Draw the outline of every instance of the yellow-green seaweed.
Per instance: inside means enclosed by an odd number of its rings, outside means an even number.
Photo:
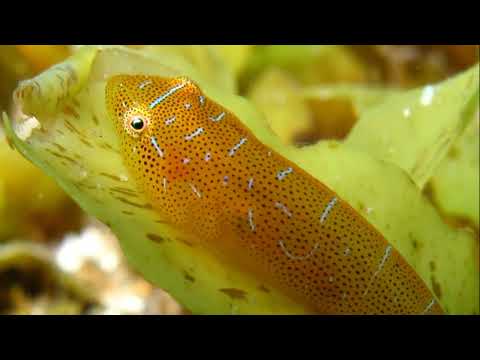
[[[351,49],[343,45],[270,45],[266,46],[256,46],[253,50],[248,62],[246,71],[250,76],[267,66],[275,66],[289,72],[304,84],[308,85],[330,83],[357,83],[367,81],[369,76],[369,69]]]
[[[289,144],[293,143],[296,136],[307,131],[313,127],[313,115],[301,93],[301,84],[285,71],[277,68],[268,68],[257,78],[248,92],[247,97],[265,117],[271,129],[280,139],[285,144]]]
[[[409,173],[413,180],[420,188],[424,186],[449,149],[472,120],[478,108],[479,94],[479,64],[452,78],[438,84],[426,86],[396,95],[364,112],[350,133],[346,143],[386,161],[393,162]]]
[[[81,214],[79,210],[68,196],[58,186],[52,178],[48,176],[40,169],[27,160],[9,146],[0,129],[0,179],[0,242],[16,236],[23,236],[27,237],[33,235],[37,237],[47,235],[56,235],[68,229],[72,229],[78,226]]]
[[[451,147],[444,158],[430,178],[428,191],[434,203],[440,210],[443,215],[448,217],[455,224],[461,226],[470,226],[478,232],[479,226],[480,173],[479,164],[480,149],[479,136],[479,115],[477,111],[476,120],[470,122],[470,123],[461,136]]]

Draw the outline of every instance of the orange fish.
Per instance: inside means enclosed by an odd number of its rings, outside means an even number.
[[[228,110],[206,97],[195,83],[184,77],[172,78],[138,75],[120,75],[110,78],[106,86],[106,99],[109,116],[114,120],[121,143],[121,151],[125,164],[160,216],[176,228],[181,230],[218,258],[258,278],[299,302],[314,313],[333,314],[442,314],[442,309],[426,285],[413,269],[373,226],[330,189],[296,165],[266,146]]]

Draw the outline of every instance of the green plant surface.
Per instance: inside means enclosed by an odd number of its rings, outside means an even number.
[[[250,57],[255,47],[254,45],[215,45],[214,47],[221,57],[226,64],[237,78],[241,75],[248,63]]]
[[[421,190],[454,143],[473,119],[478,106],[479,96],[479,66],[477,65],[470,69],[450,79],[435,85],[430,85],[393,96],[378,106],[375,106],[364,112],[347,138],[346,143],[358,149],[369,153],[378,158],[398,165],[408,173]]]
[[[314,142],[319,139],[340,138],[347,134],[359,116],[367,109],[385,101],[388,97],[401,92],[395,89],[352,84],[335,84],[331,85],[323,84],[305,86],[287,71],[277,67],[268,67],[253,80],[246,96],[264,116],[273,132],[279,137],[284,144],[294,144],[304,137],[313,138]]]
[[[183,45],[156,45],[154,46],[146,46],[141,48],[142,52],[146,54],[150,53],[156,57],[160,57],[165,64],[173,64],[174,67],[185,69],[190,68],[190,72],[198,71],[197,76],[201,76],[205,81],[219,89],[231,93],[236,92],[236,83],[234,73],[234,69],[227,64],[224,60],[224,55],[217,46]]]
[[[249,91],[247,97],[253,104],[264,116],[273,132],[277,135],[284,144],[290,144],[294,142],[295,137],[302,133],[307,132],[313,125],[313,115],[311,110],[301,94],[301,84],[287,72],[277,68],[267,68],[261,75],[256,78]]]
[[[5,186],[3,181],[1,179],[0,181],[0,217],[3,219],[5,215],[4,214],[6,204],[5,195]]]
[[[454,224],[462,226],[470,226],[478,232],[479,226],[480,173],[479,164],[479,115],[477,111],[476,120],[470,122],[470,123],[461,136],[452,146],[443,160],[433,174],[428,183],[428,189],[433,202],[440,210],[443,215],[449,218]]]
[[[28,236],[33,235],[43,237],[44,233],[55,235],[69,229],[75,228],[79,222],[80,212],[67,194],[57,185],[55,181],[9,146],[5,138],[0,134],[0,181],[0,242],[16,236]]]
[[[365,82],[368,78],[368,67],[363,63],[359,59],[348,47],[340,45],[271,45],[267,46],[257,46],[252,52],[247,68],[250,74],[254,74],[267,65],[279,67],[284,70],[289,72],[305,85],[324,83],[357,82]]]
[[[304,98],[308,100],[328,101],[329,100],[340,99],[348,101],[351,103],[357,116],[361,116],[364,111],[385,101],[392,95],[399,94],[402,90],[391,88],[370,86],[354,84],[336,84],[334,85],[318,85],[305,87],[301,93]]]
[[[7,110],[11,99],[11,93],[15,87],[17,82],[21,78],[25,78],[33,76],[33,72],[27,61],[21,55],[13,45],[0,45],[0,110]]]
[[[475,267],[475,238],[469,232],[449,227],[401,169],[341,143],[325,142],[301,149],[285,146],[269,128],[268,123],[247,100],[216,88],[191,68],[179,68],[148,52],[120,47],[82,47],[69,59],[31,80],[22,83],[15,92],[16,105],[26,116],[13,119],[3,115],[8,137],[19,151],[49,175],[88,212],[109,225],[118,237],[128,261],[149,280],[167,291],[193,313],[262,313],[306,313],[304,305],[295,302],[273,289],[266,293],[253,274],[240,272],[219,261],[201,248],[197,247],[177,229],[159,221],[154,211],[129,177],[118,150],[119,142],[106,112],[104,97],[105,82],[110,76],[123,73],[168,76],[185,75],[196,81],[208,97],[229,109],[265,144],[286,157],[330,187],[359,211],[387,238],[414,267],[449,313],[478,313],[478,271]],[[18,130],[25,118],[33,118],[38,122],[29,136]]]
[[[371,86],[355,84],[320,84],[305,87],[301,92],[302,99],[308,106],[313,115],[314,126],[310,136],[310,142],[326,139],[334,139],[343,140],[349,133],[362,113],[368,109],[379,104],[400,91],[396,89],[376,86]]]

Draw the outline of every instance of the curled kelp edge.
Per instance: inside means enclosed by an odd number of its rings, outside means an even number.
[[[197,75],[165,66],[159,59],[131,50],[113,47],[85,49],[95,53],[82,90],[73,97],[58,100],[65,112],[37,118],[41,124],[48,124],[45,130],[49,136],[35,130],[24,143],[15,135],[10,121],[6,121],[7,133],[11,141],[26,156],[52,176],[84,209],[112,227],[129,261],[151,281],[170,292],[178,301],[195,313],[302,313],[306,311],[301,304],[295,304],[264,284],[259,284],[250,277],[223,266],[198,249],[192,247],[190,242],[154,216],[149,205],[128,177],[119,155],[113,129],[107,118],[103,101],[104,80],[115,73],[140,73],[165,76],[186,75],[195,80]],[[301,150],[281,145],[264,120],[245,99],[220,92],[199,80],[199,84],[208,96],[233,111],[261,141],[293,161],[336,191],[382,232],[416,269],[449,313],[467,313],[478,312],[477,273],[474,268],[473,239],[469,234],[447,228],[404,173],[394,166],[389,165],[335,142],[321,143]],[[392,187],[399,196],[394,207],[391,201]],[[435,229],[433,237],[430,229]]]

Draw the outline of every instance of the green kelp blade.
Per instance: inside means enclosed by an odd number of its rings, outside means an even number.
[[[450,79],[435,85],[430,85],[389,97],[387,101],[382,102],[379,106],[375,106],[364,112],[350,133],[346,141],[350,145],[380,159],[396,164],[406,171],[421,189],[426,183],[445,156],[452,145],[474,118],[479,99],[479,64]]]
[[[162,62],[172,64],[177,68],[185,69],[189,68],[194,69],[203,80],[212,86],[229,93],[234,93],[236,90],[236,81],[233,69],[227,64],[219,50],[216,46],[186,45],[149,45],[140,49],[145,54],[151,54],[157,57],[161,58]]]
[[[313,127],[313,115],[301,93],[302,85],[297,81],[287,72],[278,68],[272,67],[266,69],[262,74],[255,79],[250,88],[247,97],[265,117],[271,129],[280,139],[286,145],[294,143],[301,134],[306,133]]]
[[[391,96],[395,94],[402,93],[400,89],[389,88],[385,87],[361,85],[355,84],[335,84],[333,85],[321,85],[309,86],[302,89],[301,94],[306,100],[320,101],[337,100],[342,100],[349,101],[354,109],[356,114],[360,116],[367,110],[372,107],[376,106],[387,100]]]
[[[476,120],[472,121],[462,135],[451,147],[438,167],[433,173],[428,183],[427,192],[438,209],[453,225],[460,226],[468,226],[477,231],[477,237],[479,228],[480,193],[480,171],[479,167],[480,147],[479,137],[480,129],[479,113],[477,111]]]
[[[369,77],[369,68],[354,53],[348,46],[340,45],[269,45],[267,46],[256,46],[248,60],[246,75],[250,78],[254,75],[268,66],[275,66],[287,71],[297,79],[306,85],[333,83],[357,83],[366,82]]]

